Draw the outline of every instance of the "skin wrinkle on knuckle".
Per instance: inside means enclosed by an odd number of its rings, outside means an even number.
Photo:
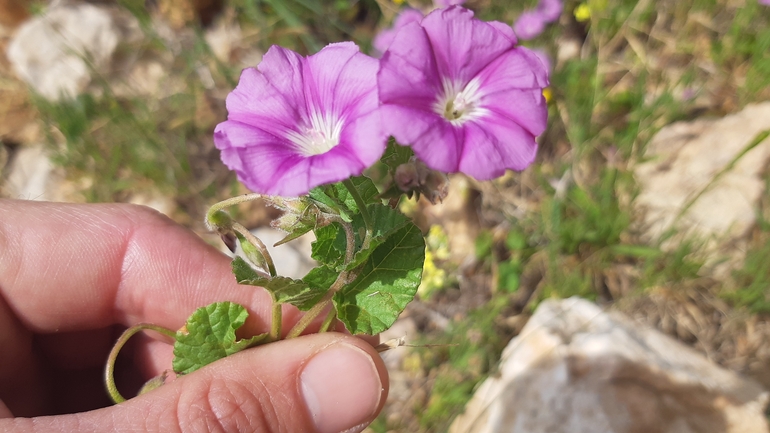
[[[177,405],[177,424],[180,431],[189,432],[272,432],[271,426],[278,425],[279,419],[271,402],[265,402],[263,397],[270,395],[263,382],[253,383],[248,386],[242,384],[235,380],[219,378],[210,378],[204,383],[197,383],[182,390]]]

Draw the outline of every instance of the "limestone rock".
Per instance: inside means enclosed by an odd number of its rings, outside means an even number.
[[[39,144],[20,148],[16,151],[8,166],[8,175],[3,195],[13,198],[33,200],[54,200],[51,194],[51,185],[59,181],[60,177],[55,171],[52,163],[43,145]]]
[[[770,137],[741,156],[755,137],[764,130],[770,130],[770,102],[748,106],[741,112],[716,120],[701,120],[675,123],[662,129],[648,144],[644,163],[636,165],[634,173],[641,191],[634,204],[644,213],[644,229],[650,239],[655,240],[672,228],[678,234],[663,246],[671,248],[685,236],[694,235],[698,239],[707,241],[706,250],[714,261],[725,258],[734,263],[739,262],[745,249],[743,238],[755,223],[758,200],[764,190],[763,172],[770,157]],[[718,257],[717,252],[727,257]]]
[[[577,298],[549,300],[542,303],[518,337],[512,340],[503,353],[499,377],[491,377],[481,385],[461,416],[457,418],[450,429],[452,433],[488,432],[523,433],[630,433],[634,432],[657,433],[765,433],[769,430],[763,413],[770,395],[756,384],[714,364],[693,350],[655,330],[640,327],[623,316],[605,312],[593,303]]]
[[[108,70],[114,53],[119,43],[136,37],[138,25],[131,15],[119,9],[83,3],[85,4],[64,5],[53,7],[43,14],[27,21],[19,28],[8,47],[7,55],[17,75],[42,96],[51,100],[57,100],[62,97],[74,97],[83,91],[91,81],[92,71],[103,73]]]

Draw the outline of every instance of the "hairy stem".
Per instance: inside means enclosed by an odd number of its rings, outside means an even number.
[[[350,276],[349,272],[343,271],[338,277],[321,300],[309,310],[303,316],[292,328],[286,338],[294,338],[299,336],[316,317],[322,312],[324,308],[332,303],[332,299],[335,293],[341,289],[345,283],[347,283]],[[333,305],[332,306],[332,311],[334,311],[336,318],[336,312]]]
[[[270,341],[277,341],[281,338],[282,322],[282,304],[276,302],[273,298],[272,313],[272,319],[271,328],[269,336]]]
[[[302,316],[302,317],[291,329],[286,337],[286,339],[298,337],[309,325],[327,306],[331,304],[331,300],[336,290],[334,292],[331,287],[330,289],[322,299]],[[339,277],[335,283],[339,281]]]
[[[374,225],[365,203],[350,179],[348,178],[341,183],[348,189],[358,208],[361,213],[365,225],[366,231],[365,237],[362,244],[362,249],[367,249],[371,240],[373,233]]]
[[[261,194],[253,193],[251,194],[247,194],[225,200],[217,203],[210,207],[206,215],[206,224],[210,230],[217,231],[218,227],[215,222],[215,214],[219,211],[231,206],[261,198]]]
[[[124,331],[113,347],[108,357],[107,364],[105,370],[105,381],[108,393],[113,402],[117,404],[127,400],[121,395],[117,389],[114,378],[114,373],[115,363],[119,352],[129,339],[135,334],[143,330],[152,330],[175,339],[176,332],[172,330],[156,325],[147,323],[140,323]]]
[[[345,265],[349,264],[353,259],[355,252],[355,235],[352,224],[347,222],[338,216],[328,216],[327,218],[329,222],[335,222],[339,223],[342,227],[345,233],[346,239],[346,248]]]

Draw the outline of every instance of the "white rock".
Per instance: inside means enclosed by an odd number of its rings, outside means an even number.
[[[30,146],[25,146],[18,149],[13,156],[8,167],[8,177],[4,189],[7,196],[13,198],[31,200],[45,200],[49,201],[56,199],[52,195],[52,185],[60,181],[60,176],[56,175],[53,165],[45,148],[42,144]]]
[[[676,123],[662,129],[647,146],[645,158],[650,161],[635,166],[634,173],[641,191],[634,203],[644,214],[644,228],[650,240],[656,240],[671,228],[679,234],[663,246],[672,249],[683,237],[692,235],[707,241],[705,250],[715,262],[727,258],[733,264],[741,262],[745,248],[743,238],[755,223],[758,201],[764,190],[763,171],[770,157],[770,138],[766,139],[742,156],[731,169],[728,165],[741,154],[760,132],[770,129],[770,102],[748,106],[741,112],[716,120],[703,120]],[[716,275],[724,275],[725,268],[716,270]]]
[[[604,312],[594,304],[578,298],[565,300],[547,300],[540,305],[519,336],[511,341],[503,353],[499,377],[491,377],[481,385],[461,416],[457,418],[450,429],[451,433],[541,433],[626,433],[639,432],[674,433],[767,433],[769,428],[763,413],[770,395],[756,384],[714,364],[693,350],[655,330],[639,327],[623,316]]]
[[[36,91],[44,97],[51,100],[57,100],[62,97],[73,97],[82,92],[90,83],[92,70],[102,73],[107,69],[117,46],[137,25],[125,14],[118,14],[115,9],[85,3],[81,4],[56,6],[45,13],[26,22],[20,27],[8,46],[7,55],[16,73]]]

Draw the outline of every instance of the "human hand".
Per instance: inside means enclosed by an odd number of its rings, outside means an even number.
[[[217,301],[229,300],[246,306],[252,313],[245,327],[253,333],[265,332],[269,326],[271,300],[266,292],[235,284],[228,258],[183,228],[150,209],[128,205],[80,205],[0,200],[0,421],[0,432],[54,431],[190,431],[358,432],[372,421],[384,403],[388,387],[387,370],[374,349],[363,340],[339,333],[326,333],[279,341],[230,356],[121,404],[110,407],[103,384],[103,369],[107,354],[122,328],[147,322],[177,330],[196,308]],[[133,340],[133,362],[144,380],[159,374],[171,366],[172,346],[158,334]],[[289,326],[296,321],[300,312],[287,306],[282,317]]]

